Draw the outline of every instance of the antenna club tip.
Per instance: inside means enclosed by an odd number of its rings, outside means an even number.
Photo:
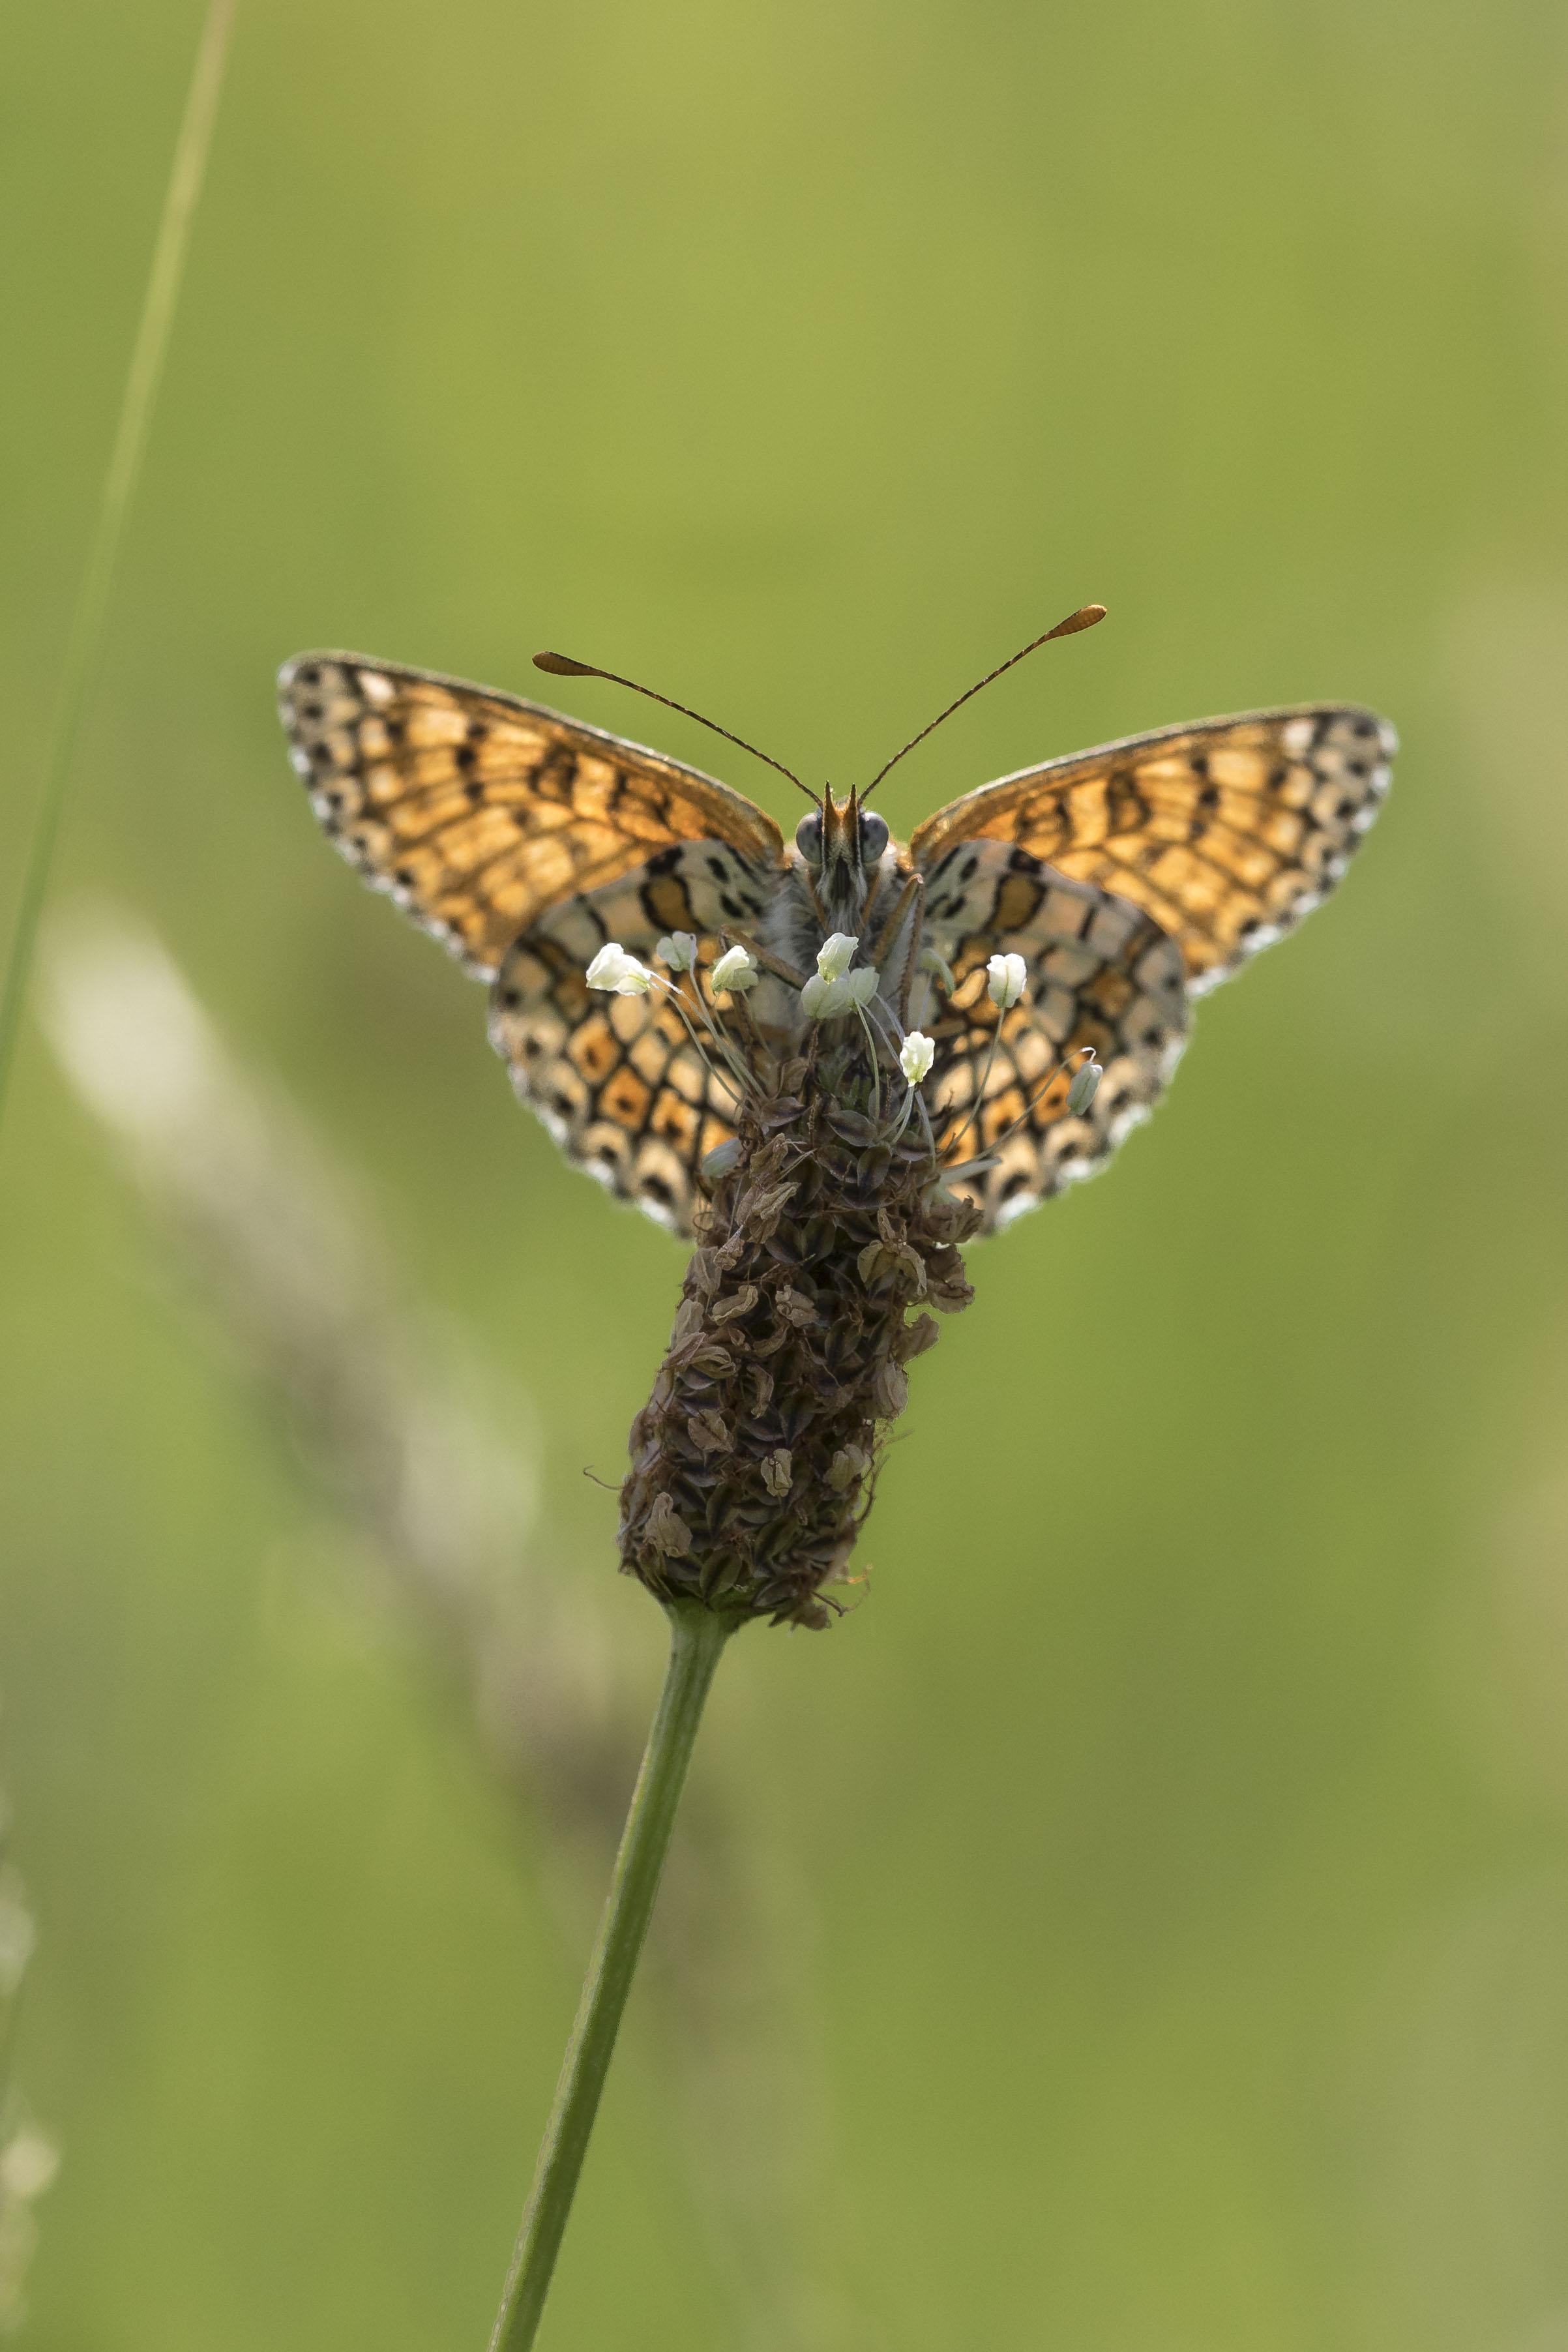
[[[556,652],[546,650],[535,654],[532,658],[533,666],[549,674],[570,677],[585,677],[600,675],[593,667]]]
[[[1096,625],[1107,616],[1107,608],[1102,604],[1091,603],[1083,606],[1058,625],[1051,634],[1054,636],[1074,634]]]

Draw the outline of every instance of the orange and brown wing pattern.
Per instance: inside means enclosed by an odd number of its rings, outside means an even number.
[[[660,851],[693,842],[719,844],[758,877],[779,868],[784,845],[776,824],[745,797],[700,772],[521,698],[431,673],[336,651],[300,654],[279,672],[280,716],[320,824],[345,856],[448,946],[477,977],[493,978],[511,943],[552,906],[625,875]]]
[[[971,845],[986,840],[1012,845],[1059,872],[1133,902],[1178,944],[1192,993],[1215,984],[1301,919],[1337,883],[1387,789],[1396,733],[1377,714],[1353,706],[1313,704],[1224,718],[1134,737],[1005,778],[949,804],[915,830],[910,851],[926,879],[929,906],[967,890],[962,876]]]
[[[689,973],[678,982],[685,1019],[662,991],[641,996],[615,995],[589,990],[585,965],[602,940],[604,909],[577,898],[542,919],[508,950],[491,993],[490,1042],[507,1063],[518,1098],[536,1112],[572,1163],[689,1239],[703,1157],[735,1135],[737,1091],[727,1084],[716,1053],[698,1053],[692,1034],[709,1034],[694,987],[705,984],[704,1004],[710,1021],[714,1005],[705,983],[696,983]],[[601,895],[615,912],[617,935],[647,948],[626,918],[627,903],[637,896],[627,884]],[[710,965],[719,943],[704,941],[704,961]]]
[[[1103,1166],[1125,1134],[1149,1114],[1181,1056],[1189,1019],[1184,963],[1177,945],[1136,905],[1045,867],[1025,851],[983,840],[966,848],[962,893],[932,894],[928,933],[953,973],[953,990],[911,1004],[911,1020],[929,1029],[937,1051],[925,1092],[939,1156],[947,1168],[982,1163],[952,1185],[981,1205],[988,1232]],[[988,992],[988,961],[997,953],[1022,955],[1028,980],[1022,1001],[1000,1013]],[[1090,1047],[1105,1071],[1092,1104],[1082,1116],[1070,1112],[1068,1088]]]

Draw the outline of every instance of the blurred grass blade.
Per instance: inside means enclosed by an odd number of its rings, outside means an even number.
[[[110,460],[74,617],[0,997],[0,1116],[2,1119],[11,1066],[75,748],[100,663],[110,596],[124,527],[143,457],[177,303],[195,213],[205,173],[236,0],[212,0],[204,27],[173,159]]]
[[[36,1945],[36,1928],[23,1880],[8,1853],[8,1818],[5,1797],[0,1794],[0,2336],[8,2335],[20,2326],[26,2311],[26,2281],[38,2235],[34,2203],[50,2186],[59,2164],[58,2149],[34,2120],[11,2074],[11,2053],[22,1982]]]

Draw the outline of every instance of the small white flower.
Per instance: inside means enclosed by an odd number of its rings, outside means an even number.
[[[935,1046],[933,1039],[916,1029],[908,1033],[899,1056],[900,1068],[911,1087],[919,1085],[930,1072],[934,1061]]]
[[[655,950],[657,957],[672,972],[682,973],[694,970],[697,960],[698,941],[695,936],[682,931],[659,939]]]
[[[1068,1109],[1073,1116],[1082,1116],[1093,1103],[1103,1071],[1092,1055],[1089,1061],[1082,1065],[1072,1078],[1068,1094]]]
[[[875,967],[868,965],[831,978],[821,972],[809,979],[800,991],[801,1007],[808,1019],[820,1020],[839,1017],[866,1005],[876,995],[881,977]]]
[[[653,979],[652,972],[634,957],[624,951],[619,943],[612,941],[603,946],[588,967],[586,975],[588,985],[596,990],[625,995],[646,994]]]
[[[711,984],[716,991],[727,991],[742,994],[756,985],[759,975],[755,961],[744,947],[737,945],[728,950],[712,967]]]
[[[848,971],[859,941],[852,935],[835,933],[830,936],[820,948],[817,957],[817,971],[821,978],[830,982],[837,981]]]
[[[1019,953],[998,954],[989,958],[987,969],[988,976],[988,993],[992,1003],[1004,1011],[1016,1004],[1023,994],[1027,978],[1027,969],[1024,958]]]

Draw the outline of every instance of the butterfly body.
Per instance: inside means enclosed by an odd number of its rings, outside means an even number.
[[[828,787],[820,812],[802,820],[793,845],[785,850],[780,880],[761,928],[760,942],[792,978],[786,1004],[769,999],[793,1044],[802,1039],[810,1024],[799,1003],[799,988],[815,969],[819,950],[831,936],[847,937],[860,941],[855,962],[875,962],[881,978],[880,995],[891,1006],[898,1002],[912,959],[918,926],[917,894],[905,890],[909,866],[879,815],[862,815],[853,794],[841,803]]]
[[[808,1035],[798,988],[833,932],[857,940],[856,962],[875,962],[887,1020],[933,1036],[936,1059],[923,1093],[945,1163],[989,1162],[959,1179],[996,1226],[1100,1165],[1159,1096],[1185,1045],[1191,1000],[1291,928],[1333,887],[1386,792],[1394,731],[1373,712],[1320,703],[1158,730],[1019,772],[952,802],[897,845],[876,813],[827,793],[789,845],[767,814],[713,777],[523,698],[345,653],[302,654],[280,673],[280,714],[320,822],[344,855],[492,985],[490,1034],[517,1087],[573,1160],[676,1230],[690,1233],[705,1156],[733,1135],[736,1093],[666,996],[600,996],[586,987],[586,966],[608,940],[651,958],[660,939],[688,931],[704,942],[704,965],[737,940],[758,950],[762,977],[741,1008],[689,974],[679,983],[747,1055],[783,1058]],[[1106,1073],[1090,1112],[1071,1112],[1064,1058],[1092,1045]],[[1029,975],[1025,1000],[998,1012],[985,984],[989,957],[1021,954]]]

